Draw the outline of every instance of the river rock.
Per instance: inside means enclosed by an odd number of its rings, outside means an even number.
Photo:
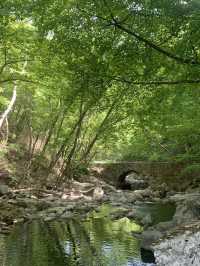
[[[148,188],[146,189],[136,190],[135,189],[134,194],[137,200],[141,200],[141,201],[147,198],[151,198],[152,196],[152,191]]]
[[[196,193],[176,193],[176,194],[171,196],[170,198],[169,196],[169,200],[174,201],[172,202],[180,203],[184,201],[196,201],[200,200],[200,193],[198,192],[194,192]]]
[[[49,201],[46,199],[42,199],[44,200],[41,200],[37,202],[37,206],[36,207],[38,211],[41,211],[46,209],[50,207],[55,204],[56,206],[56,202]]]
[[[134,266],[155,266],[155,264],[153,263],[144,263],[139,260],[136,260],[130,263],[132,264],[129,265]]]
[[[10,175],[9,171],[4,169],[0,169],[0,182],[2,183],[6,183],[4,184],[8,183],[10,176]]]
[[[136,218],[136,215],[135,210],[130,210],[126,215],[127,218],[134,219]]]
[[[152,224],[153,220],[152,222],[152,217],[150,213],[146,214],[148,215],[145,215],[141,222],[145,227],[146,227]]]
[[[104,192],[102,188],[100,187],[96,187],[94,190],[93,195],[93,199],[96,200],[101,200],[103,198],[104,194]]]
[[[84,190],[88,190],[92,188],[94,185],[91,183],[87,182],[83,182],[73,181],[71,185],[74,190],[78,190],[80,191]]]
[[[125,181],[130,185],[131,189],[131,190],[135,190],[146,189],[148,187],[148,183],[146,179],[145,181],[142,177],[138,177],[136,174],[132,174],[128,176],[127,176]]]
[[[163,237],[163,235],[160,231],[153,229],[155,230],[147,230],[143,232],[142,231],[141,238],[141,246],[146,249],[150,249],[152,248],[152,244],[157,241]]]
[[[157,245],[154,246],[154,253],[156,260],[156,265],[163,266],[169,265],[172,266],[188,266],[192,265],[195,266],[199,266],[200,264],[200,232],[193,233],[189,231],[184,233],[186,234],[173,237],[172,239],[167,239],[163,241]]]
[[[169,190],[169,189],[166,183],[163,183],[159,185],[157,187],[157,184],[154,188],[155,192],[154,193],[154,197],[164,198],[166,197]]]
[[[23,208],[35,208],[37,205],[37,201],[35,199],[27,198],[16,198],[16,205]]]
[[[8,186],[4,184],[0,184],[0,196],[1,196],[5,195],[9,193],[9,187]]]
[[[156,225],[156,229],[161,232],[164,232],[169,230],[175,227],[176,225],[175,221],[168,221],[164,222],[161,222]]]
[[[179,224],[192,221],[192,220],[196,220],[200,219],[200,202],[196,200],[191,199],[189,200],[183,201],[183,202],[178,204],[176,208],[176,211],[173,220],[178,224]]]
[[[122,203],[126,203],[127,201],[127,196],[126,198],[127,194],[126,196],[125,193],[119,190],[120,191],[115,192],[111,192],[109,196],[109,200],[112,202],[117,203],[117,202]]]

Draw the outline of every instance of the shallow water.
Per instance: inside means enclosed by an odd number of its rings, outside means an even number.
[[[176,207],[174,203],[164,203],[158,202],[156,203],[151,202],[147,203],[142,203],[134,207],[137,209],[142,213],[151,215],[152,223],[153,225],[160,223],[158,222],[163,222],[167,221],[172,220],[176,210]]]
[[[141,231],[141,227],[133,222],[126,218],[115,221],[111,221],[109,217],[110,208],[104,205],[98,213],[94,212],[82,222],[79,218],[63,221],[47,223],[37,221],[17,226],[9,236],[0,236],[0,265],[5,266],[64,266],[68,265],[91,266],[119,266],[152,265],[154,264],[142,263],[140,245],[140,241],[136,238],[132,236],[131,232],[137,232]]]
[[[19,225],[7,236],[0,235],[0,266],[64,266],[68,265],[77,266],[140,266],[150,266],[154,259],[153,255],[141,249],[140,244],[140,240],[133,236],[132,232],[141,232],[142,228],[133,221],[126,218],[113,221],[110,218],[110,214],[116,210],[109,205],[102,205],[100,209],[96,212],[91,212],[86,219],[82,220],[78,217],[70,220],[51,222],[47,223],[36,221],[29,223]],[[154,224],[171,219],[175,210],[174,206],[167,204],[166,205],[149,203],[139,205],[134,207],[139,208],[140,211],[151,215]],[[143,258],[146,263],[142,262]]]

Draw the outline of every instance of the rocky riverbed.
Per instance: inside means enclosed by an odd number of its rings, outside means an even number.
[[[112,206],[117,207],[117,211],[111,215],[113,219],[126,217],[134,219],[143,225],[147,226],[152,224],[152,218],[139,208],[135,208],[135,206],[147,202],[152,201],[153,197],[153,193],[149,188],[132,191],[117,190],[113,186],[103,183],[97,185],[93,183],[82,183],[75,181],[70,186],[70,188],[66,188],[59,191],[45,189],[31,188],[11,189],[5,185],[0,185],[0,210],[1,214],[0,221],[0,232],[6,232],[16,223],[30,220],[39,219],[46,221],[57,219],[68,218],[72,217],[77,214],[83,216],[92,210],[104,203],[108,203]],[[160,201],[157,197],[154,201]]]
[[[200,244],[198,240],[200,228],[200,222],[198,221],[200,217],[200,193],[194,191],[189,193],[183,193],[167,194],[165,198],[159,198],[160,191],[152,191],[149,187],[132,191],[117,190],[114,187],[104,183],[99,184],[89,183],[81,183],[75,181],[71,186],[60,191],[34,188],[30,189],[24,188],[14,190],[9,188],[5,185],[0,185],[0,233],[8,233],[15,224],[34,220],[49,221],[61,219],[71,218],[77,215],[83,217],[92,210],[97,210],[99,206],[104,203],[108,203],[116,209],[110,214],[112,219],[118,219],[123,217],[127,217],[135,220],[144,227],[143,233],[136,236],[142,241],[142,247],[149,250],[153,250],[156,258],[157,265],[199,265],[199,255],[196,255]],[[168,203],[177,207],[169,221],[153,221],[152,213],[147,211],[142,207],[145,204],[162,204],[165,211]],[[187,253],[187,260],[184,254]]]

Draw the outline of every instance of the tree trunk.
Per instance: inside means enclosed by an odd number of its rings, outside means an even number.
[[[48,168],[48,172],[50,172],[56,164],[59,159],[65,151],[67,145],[70,140],[71,136],[72,137],[78,126],[84,118],[88,110],[89,109],[85,109],[72,129],[70,133],[66,138],[62,144],[60,148],[56,154],[54,158],[55,159],[52,159]]]
[[[16,92],[17,86],[15,85],[13,90],[13,94],[10,102],[7,108],[1,116],[0,123],[0,132],[1,130],[3,125],[5,120],[6,120],[8,115],[12,109],[13,106],[16,100],[16,96],[17,96]]]
[[[45,155],[44,154],[49,143],[53,134],[55,127],[59,117],[59,113],[58,112],[54,119],[51,125],[51,127],[48,133],[48,135],[43,146],[43,148],[41,154],[41,155]]]
[[[81,104],[80,109],[80,114],[79,119],[78,121],[75,135],[73,145],[66,160],[65,161],[65,168],[62,174],[62,177],[66,176],[70,176],[71,172],[70,174],[71,166],[71,162],[76,150],[78,141],[81,133],[81,129],[83,120],[87,111],[87,109],[83,111],[82,108],[82,102]]]
[[[107,114],[106,115],[100,125],[95,135],[89,144],[86,150],[82,156],[81,159],[81,161],[86,161],[94,145],[101,134],[103,132],[105,124],[106,124],[114,108],[117,101],[115,100],[112,104],[108,110]]]

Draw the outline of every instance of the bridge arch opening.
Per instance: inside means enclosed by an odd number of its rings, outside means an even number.
[[[126,178],[131,174],[136,174],[138,176],[141,174],[137,171],[133,169],[131,170],[125,171],[121,174],[120,175],[117,179],[117,188],[122,189],[126,189],[131,190],[131,188],[132,188],[130,183],[128,182],[127,182]]]

